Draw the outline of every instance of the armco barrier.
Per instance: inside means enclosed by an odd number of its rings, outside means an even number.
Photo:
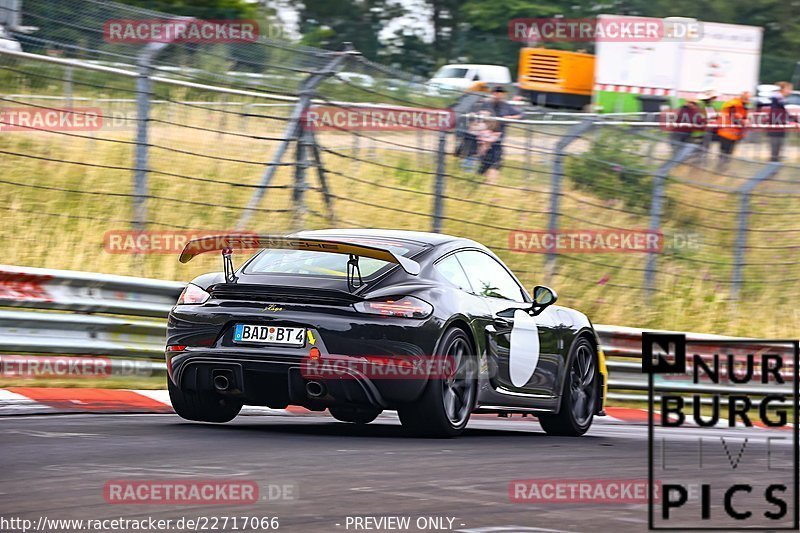
[[[0,306],[33,309],[38,311],[0,310],[0,353],[97,355],[155,361],[147,369],[164,371],[163,356],[165,340],[165,317],[184,287],[182,283],[150,279],[82,272],[0,265]],[[646,401],[647,380],[641,369],[641,329],[606,325],[595,325],[608,364],[610,397],[619,401]],[[689,341],[735,340],[735,338],[716,335],[685,333]],[[656,384],[656,391],[687,391],[685,383],[661,383]],[[717,392],[721,386],[691,386],[691,392]],[[754,386],[747,391],[756,395],[779,392],[774,388],[767,389]],[[133,363],[120,360],[118,366],[123,373]],[[708,346],[708,355],[713,354],[713,343]],[[92,313],[99,313],[119,316],[97,316]],[[158,318],[162,320],[146,320],[141,317]],[[63,314],[57,310],[72,311]],[[788,384],[785,392],[790,392]]]
[[[0,306],[66,310],[82,313],[99,313],[164,318],[184,287],[182,283],[150,279],[72,271],[0,265]]]

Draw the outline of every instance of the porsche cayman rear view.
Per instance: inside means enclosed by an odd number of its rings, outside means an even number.
[[[603,355],[589,319],[578,311],[554,305],[557,296],[550,288],[538,286],[530,296],[512,273],[489,249],[474,241],[439,234],[381,230],[326,230],[301,232],[288,236],[218,236],[190,241],[180,258],[183,263],[208,250],[222,252],[224,272],[201,275],[189,284],[169,315],[167,344],[168,388],[176,412],[185,419],[221,423],[235,418],[244,404],[280,408],[296,405],[317,411],[328,409],[332,416],[343,422],[370,423],[384,410],[396,410],[404,427],[417,436],[455,436],[464,430],[472,413],[533,413],[549,435],[581,435],[589,429],[594,416],[603,412],[607,375]],[[261,250],[234,270],[232,250],[252,247]]]

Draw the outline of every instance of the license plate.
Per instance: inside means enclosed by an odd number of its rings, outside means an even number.
[[[236,342],[244,342],[301,346],[305,344],[306,328],[281,327],[275,326],[236,324],[233,339]]]

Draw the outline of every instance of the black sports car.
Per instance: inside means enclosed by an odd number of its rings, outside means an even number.
[[[169,316],[166,354],[170,397],[177,414],[192,421],[227,422],[236,416],[244,404],[283,408],[293,404],[319,411],[326,409],[339,421],[368,424],[384,410],[396,410],[403,425],[418,435],[455,436],[464,429],[472,412],[535,414],[548,434],[581,435],[589,429],[595,414],[603,414],[607,376],[603,354],[590,321],[579,311],[553,305],[557,295],[549,288],[537,285],[531,298],[509,269],[488,249],[475,241],[439,234],[406,231],[344,230],[303,231],[286,237],[242,235],[212,236],[189,242],[181,255],[182,262],[207,251],[222,251],[224,272],[201,275],[189,283]],[[232,249],[261,249],[235,271],[231,257]]]

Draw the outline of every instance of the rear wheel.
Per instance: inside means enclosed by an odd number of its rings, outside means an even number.
[[[330,407],[329,409],[330,415],[338,421],[358,424],[367,424],[375,420],[382,411],[374,409],[347,407]]]
[[[569,370],[562,392],[560,410],[558,414],[540,415],[539,421],[543,429],[550,435],[567,436],[579,436],[584,434],[591,426],[598,398],[598,380],[597,359],[594,347],[586,338],[580,338],[573,348]]]
[[[435,375],[430,378],[420,398],[416,401],[398,408],[398,414],[402,425],[415,435],[431,437],[453,437],[461,433],[468,423],[474,403],[477,386],[477,365],[471,344],[465,332],[458,328],[452,328],[446,331],[442,339],[439,358],[443,364],[438,366],[449,370],[445,376]]]
[[[230,421],[238,415],[242,407],[242,402],[227,398],[214,392],[199,392],[182,390],[172,383],[171,379],[167,378],[169,395],[173,408],[178,415],[187,420],[221,423]]]

